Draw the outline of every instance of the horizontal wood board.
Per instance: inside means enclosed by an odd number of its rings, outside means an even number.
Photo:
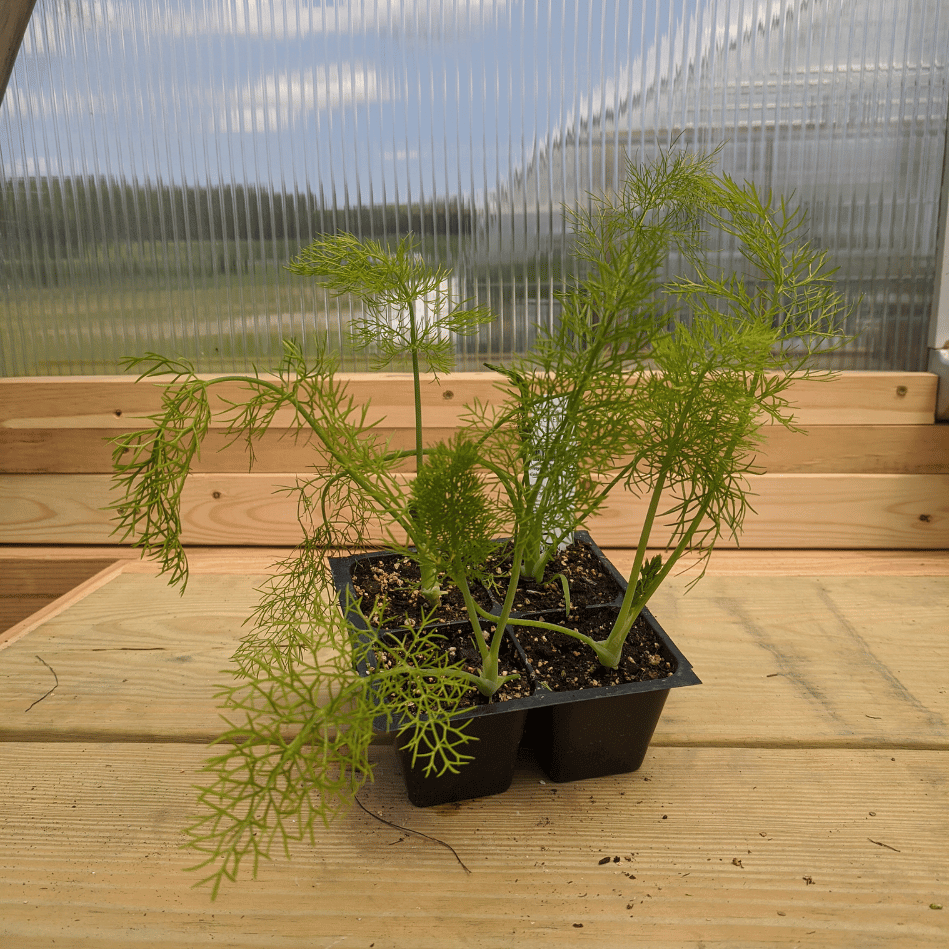
[[[650,604],[657,618],[694,666],[705,685],[676,691],[670,698],[654,739],[659,745],[704,744],[926,748],[949,749],[949,646],[944,621],[949,612],[949,587],[944,576],[885,578],[707,577],[686,594],[691,577],[684,575],[668,580]],[[221,673],[242,635],[266,576],[195,574],[183,597],[160,577],[123,572],[0,651],[0,740],[19,740],[27,735],[56,740],[155,740],[208,741],[218,733],[219,724],[209,683],[227,681]],[[925,651],[927,675],[920,675],[905,649],[908,637]],[[59,684],[50,696],[30,707],[54,683],[53,669]]]
[[[759,461],[770,471],[887,471],[893,473],[940,473],[949,470],[949,435],[926,439],[922,434],[933,427],[936,377],[919,373],[845,373],[829,381],[797,383],[791,390],[798,425],[819,430],[808,442],[800,434],[769,427]],[[144,417],[159,410],[161,388],[151,383],[138,384],[124,377],[0,380],[0,471],[15,473],[96,473],[110,470],[112,447],[108,439],[148,423]],[[345,377],[356,401],[372,400],[371,418],[380,423],[379,431],[398,449],[413,445],[414,420],[411,379],[403,374],[358,374]],[[499,399],[494,375],[490,373],[461,373],[429,381],[423,389],[423,422],[428,443],[448,438],[459,422],[465,404],[477,399],[490,403]],[[290,412],[282,412],[256,448],[255,468],[259,471],[299,470],[322,461],[320,450],[307,438],[294,439]],[[213,427],[222,423],[217,416],[195,470],[225,472],[247,471],[248,457],[242,443],[228,447],[226,437]],[[240,388],[221,384],[221,394],[238,398]]]
[[[110,560],[85,559],[81,560],[23,558],[5,562],[0,569],[0,633],[68,593],[74,588],[111,564]]]
[[[949,576],[949,550],[825,550],[723,549],[714,551],[706,568],[709,576],[936,576]],[[154,561],[142,558],[139,550],[129,547],[78,545],[28,545],[24,546],[0,545],[0,568],[23,559],[58,560],[94,560],[111,557],[121,571],[156,575],[160,566]],[[267,573],[279,561],[292,554],[292,549],[285,547],[215,547],[191,546],[186,549],[192,574],[205,573],[234,575]],[[634,551],[628,548],[607,548],[607,555],[624,575],[631,569]],[[680,562],[683,571],[689,568],[690,556],[686,554]],[[662,551],[654,548],[647,553],[651,556]]]
[[[752,484],[754,513],[748,514],[740,541],[743,547],[788,548],[949,548],[949,475],[774,474],[754,477]],[[185,543],[199,545],[294,545],[302,539],[295,498],[282,490],[297,483],[298,475],[289,472],[282,474],[196,474],[189,477],[181,499],[182,538]],[[116,500],[109,475],[0,475],[0,542],[10,544],[117,543],[108,506]],[[636,543],[635,531],[647,510],[647,500],[618,492],[587,527],[607,546],[630,546]],[[666,541],[660,525],[652,542],[658,546]]]
[[[40,377],[0,379],[0,429],[85,428],[123,430],[138,426],[140,420],[159,410],[162,386],[151,381],[137,383],[132,377]],[[797,421],[802,425],[833,424],[932,424],[938,378],[934,374],[900,372],[844,372],[829,380],[802,380],[789,390]],[[427,426],[455,425],[465,406],[476,399],[493,404],[503,397],[496,386],[496,373],[454,373],[439,378],[427,377],[421,391]],[[414,428],[412,377],[405,373],[382,373],[340,374],[357,404],[371,400],[374,418],[385,418],[391,428]],[[212,390],[225,399],[240,398],[243,386],[228,383]]]
[[[672,694],[642,769],[633,774],[571,784],[551,785],[528,756],[519,761],[511,790],[501,796],[421,810],[406,803],[396,760],[385,744],[373,749],[375,782],[360,792],[361,803],[308,843],[261,867],[259,878],[226,889],[213,905],[185,869],[193,860],[180,846],[212,729],[210,696],[262,574],[247,573],[281,551],[195,550],[193,579],[184,598],[169,590],[150,563],[126,563],[0,652],[0,700],[19,691],[0,711],[0,723],[16,722],[0,734],[0,941],[19,946],[174,947],[185,945],[487,949],[577,945],[757,949],[798,946],[816,949],[941,949],[949,940],[949,646],[945,634],[949,564],[944,553],[846,552],[830,563],[826,553],[724,551],[714,557],[709,577],[684,595],[685,576],[668,583],[653,603],[657,614],[694,664],[704,683]],[[830,577],[822,566],[850,567],[851,576]],[[628,569],[629,551],[611,553],[620,570]]]
[[[949,474],[949,425],[826,425],[813,425],[805,433],[771,425],[763,431],[764,440],[756,456],[756,464],[769,473]],[[111,472],[115,431],[107,429],[0,429],[0,472],[15,474],[83,474]],[[254,444],[253,471],[259,473],[308,470],[325,462],[324,454],[310,437],[295,437],[291,430],[270,431]],[[250,457],[243,442],[232,442],[221,433],[211,431],[192,470],[205,473],[242,473],[251,470]],[[388,440],[392,450],[414,449],[414,430],[389,428],[379,427],[378,434]],[[427,446],[450,439],[456,429],[425,427],[424,440]],[[404,461],[404,470],[415,470],[414,455]]]
[[[932,424],[937,380],[927,373],[844,373],[829,381],[795,383],[793,391],[799,423],[811,429],[808,436],[769,425],[758,460],[768,474],[754,482],[756,514],[749,518],[741,544],[751,547],[794,548],[949,549],[946,501],[949,494],[949,427]],[[158,409],[161,387],[126,377],[0,379],[0,544],[108,544],[115,541],[104,507],[116,498],[109,493],[111,446],[107,440]],[[296,543],[300,534],[291,500],[270,493],[323,459],[318,449],[304,439],[293,440],[287,417],[260,442],[253,474],[243,445],[227,446],[223,433],[213,429],[185,493],[186,543],[212,545],[282,545]],[[423,389],[427,441],[449,438],[466,404],[475,398],[498,399],[492,373],[460,373],[427,382]],[[410,447],[413,438],[410,376],[384,373],[345,376],[356,401],[373,400],[372,418],[379,418],[394,447]],[[609,509],[592,526],[607,544],[632,545],[644,505],[636,497],[616,496]],[[228,383],[221,393],[234,398],[238,391]]]
[[[930,752],[654,748],[638,774],[552,786],[529,760],[519,764],[511,790],[499,797],[423,810],[407,805],[389,749],[377,749],[376,782],[359,795],[370,813],[355,808],[307,844],[294,846],[291,857],[262,865],[258,879],[229,888],[212,904],[184,868],[195,861],[179,846],[206,749],[195,745],[0,743],[0,825],[5,830],[0,872],[0,935],[18,949],[62,945],[100,949],[186,946],[425,949],[519,949],[524,946],[788,949],[943,949],[949,937],[947,899],[949,812],[943,770]],[[384,824],[372,814],[428,837]]]

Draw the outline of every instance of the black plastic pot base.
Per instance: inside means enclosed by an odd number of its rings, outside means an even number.
[[[554,782],[566,782],[633,772],[641,766],[668,695],[666,690],[634,693],[553,706],[531,711],[525,737],[542,769]]]
[[[648,610],[644,608],[642,616],[674,671],[665,677],[570,691],[546,693],[546,700],[530,710],[523,742],[530,747],[542,768],[554,782],[565,782],[632,772],[641,766],[670,689],[701,683],[689,663]],[[538,690],[535,697],[544,693]]]
[[[422,767],[413,767],[411,753],[405,746],[410,738],[406,735],[396,737],[395,746],[401,763],[408,799],[416,807],[427,807],[504,793],[511,785],[518,757],[518,751],[528,714],[526,709],[494,712],[471,718],[466,730],[471,736],[478,739],[464,746],[463,751],[474,759],[464,764],[456,774],[446,773],[440,776],[424,774]]]

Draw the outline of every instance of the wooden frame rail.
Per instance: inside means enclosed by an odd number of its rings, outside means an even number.
[[[949,426],[934,424],[937,378],[929,373],[853,372],[826,381],[796,383],[792,393],[798,422],[810,431],[805,435],[770,426],[758,460],[767,472],[753,481],[755,513],[749,517],[740,543],[747,548],[902,549],[949,549]],[[107,506],[111,500],[111,436],[141,427],[143,418],[159,409],[160,387],[136,382],[130,377],[0,378],[0,544],[115,544]],[[182,509],[186,544],[277,546],[295,544],[300,537],[293,500],[274,491],[321,461],[317,448],[305,439],[293,440],[288,414],[260,442],[253,472],[240,445],[226,446],[220,426],[212,430],[185,492]],[[492,373],[459,373],[426,382],[424,389],[426,438],[447,438],[456,427],[467,402],[498,398]],[[371,399],[375,415],[395,446],[407,447],[415,436],[410,375],[378,373],[345,376],[356,399]],[[644,503],[629,494],[619,495],[591,526],[601,544],[617,547],[631,546]]]

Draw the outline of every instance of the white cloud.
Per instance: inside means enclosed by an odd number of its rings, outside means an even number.
[[[32,119],[41,120],[72,115],[93,116],[106,110],[106,104],[97,96],[72,90],[58,89],[51,85],[41,86],[26,83],[8,88],[3,105],[4,111],[11,120],[16,115],[22,122]]]
[[[69,53],[68,35],[78,28],[98,33],[133,30],[155,42],[164,35],[179,37],[240,35],[251,37],[289,39],[322,34],[392,33],[432,38],[452,34],[467,34],[493,22],[512,0],[222,0],[200,3],[195,0],[71,0],[39,6],[24,40],[23,52],[31,56]]]
[[[244,130],[271,130],[292,125],[304,115],[320,110],[351,106],[359,103],[387,101],[394,97],[392,86],[387,77],[378,75],[374,67],[356,63],[350,64],[334,64],[262,77],[250,87],[240,92],[236,101],[229,110],[232,127]]]

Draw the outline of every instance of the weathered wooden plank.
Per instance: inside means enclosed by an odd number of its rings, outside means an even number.
[[[360,794],[371,813],[449,844],[470,873],[439,843],[384,824],[357,807],[316,836],[315,845],[294,845],[291,859],[263,864],[258,879],[230,885],[213,905],[184,868],[195,861],[180,845],[206,748],[191,745],[0,744],[0,822],[5,830],[0,880],[4,938],[19,949],[59,945],[122,949],[130,944],[169,949],[195,945],[307,947],[384,946],[390,949],[486,949],[577,945],[757,949],[810,945],[822,949],[944,948],[949,936],[947,900],[949,800],[942,761],[922,752],[654,748],[637,774],[557,786],[547,784],[529,760],[520,764],[511,790],[502,796],[421,811],[406,804],[390,749],[379,748],[375,784]]]
[[[48,605],[55,598],[45,596],[15,595],[0,596],[0,636],[6,630]]]
[[[133,377],[33,377],[26,379],[0,379],[0,428],[86,428],[120,430],[139,427],[146,417],[160,410],[163,386],[156,382],[136,383]],[[372,401],[372,420],[386,418],[390,428],[415,428],[412,374],[379,372],[338,375],[357,405]],[[482,401],[497,401],[496,383],[499,377],[492,373],[455,373],[437,379],[427,375],[421,392],[427,425],[455,425],[466,404],[479,397]],[[228,400],[241,400],[248,390],[242,384],[226,382],[213,388],[212,407],[217,411],[226,409]],[[914,394],[901,400],[901,405],[926,401],[926,384],[910,381]],[[285,427],[292,418],[292,411],[284,410],[275,419],[276,427]],[[275,378],[261,373],[262,380]]]
[[[892,475],[772,474],[753,479],[755,513],[748,515],[740,544],[745,547],[810,548],[949,549],[949,475]],[[291,474],[198,474],[190,476],[181,500],[184,542],[199,545],[294,545],[300,538],[295,499],[277,490],[295,483],[298,476]],[[0,475],[0,542],[12,544],[74,543],[104,544],[115,540],[106,506],[115,501],[108,475]],[[605,546],[631,546],[637,541],[636,530],[646,511],[646,502],[627,494],[617,494],[589,526]],[[660,529],[653,542],[665,543]]]
[[[110,441],[121,433],[110,429],[52,428],[48,429],[0,429],[0,472],[30,474],[53,473],[108,473],[112,471],[114,445]],[[291,429],[273,429],[254,443],[254,472],[304,471],[311,467],[325,464],[326,454],[315,437],[296,437]],[[250,457],[244,442],[233,443],[218,431],[210,431],[204,441],[200,456],[194,463],[193,471],[244,473],[250,471]],[[394,450],[415,449],[415,432],[409,429],[389,429],[381,427],[375,431]],[[450,439],[457,428],[425,428],[423,435],[426,446]],[[405,470],[414,470],[414,457],[408,457],[404,464]]]
[[[110,582],[124,570],[127,565],[119,561],[108,562],[87,578],[74,586],[55,599],[44,598],[42,602],[37,602],[34,609],[14,622],[8,628],[0,628],[0,650],[5,648],[40,625],[58,615],[89,594]]]
[[[878,425],[856,426],[826,424],[813,426],[806,432],[793,432],[780,427],[771,427],[765,430],[765,438],[757,457],[757,463],[769,473],[906,474],[949,474],[949,426],[933,425],[902,426],[896,425]]]
[[[0,428],[23,429],[59,428],[128,429],[131,421],[152,414],[159,409],[161,387],[153,383],[138,384],[130,377],[36,377],[0,379]],[[898,372],[845,372],[830,380],[796,382],[789,391],[799,425],[884,424],[912,425],[933,423],[937,382],[934,374]],[[487,402],[497,402],[496,373],[454,373],[436,380],[427,377],[421,394],[428,426],[454,425],[465,404],[477,399]],[[411,376],[403,373],[341,374],[357,404],[371,399],[376,417],[385,417],[392,428],[414,428],[414,417]],[[224,398],[240,398],[241,386],[223,383],[215,391]]]
[[[949,426],[927,425],[815,425],[806,433],[788,431],[778,425],[766,428],[757,463],[770,473],[846,473],[949,474]],[[0,472],[30,474],[61,473],[110,473],[113,447],[109,439],[119,434],[116,430],[72,428],[0,429]],[[314,438],[294,438],[292,430],[270,430],[255,445],[254,472],[302,471],[325,462],[325,455]],[[248,472],[250,458],[243,443],[229,444],[221,432],[209,432],[193,470],[197,472]],[[414,448],[414,430],[380,428],[377,433],[387,440],[393,450]],[[424,436],[427,445],[449,439],[456,429],[425,427]],[[408,457],[404,469],[414,470],[414,457]]]
[[[734,744],[949,748],[949,656],[945,648],[945,616],[949,615],[949,588],[944,577],[854,578],[707,577],[686,595],[687,575],[670,579],[650,604],[656,616],[693,664],[705,684],[671,694],[654,739],[659,745]],[[220,731],[212,689],[246,629],[242,624],[254,608],[263,576],[194,575],[183,597],[157,577],[124,573],[26,634],[0,653],[0,740],[18,740],[26,736],[62,739],[209,740]],[[908,643],[925,651],[925,660],[908,658]],[[53,684],[52,667],[60,683],[52,694],[29,708]]]
[[[154,740],[179,735],[184,740],[208,740],[220,727],[213,694],[215,684],[227,678],[221,674],[245,630],[242,625],[258,601],[257,589],[266,577],[194,577],[183,597],[162,578],[120,574],[0,650],[0,735],[49,734],[61,739],[73,736],[140,736]],[[31,704],[54,685],[54,673],[59,682],[54,692],[31,708]]]
[[[751,483],[753,512],[746,517],[739,545],[748,548],[895,548],[949,549],[949,475],[769,474],[754,478]],[[646,510],[645,501],[623,493],[610,501],[610,505],[589,526],[607,546],[629,546],[631,533],[642,520]],[[663,543],[661,530],[653,542]]]

